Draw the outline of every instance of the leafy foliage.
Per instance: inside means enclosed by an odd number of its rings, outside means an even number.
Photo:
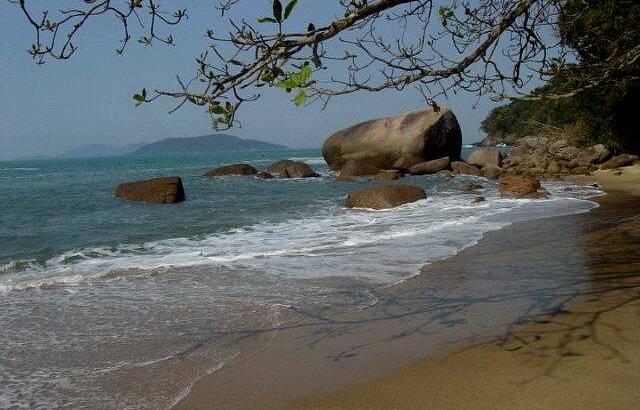
[[[636,0],[567,0],[560,18],[558,30],[564,44],[574,49],[579,58],[579,64],[572,66],[569,70],[561,71],[544,86],[534,91],[530,97],[545,95],[562,94],[569,90],[584,86],[584,90],[571,98],[557,99],[519,99],[505,106],[496,108],[482,123],[482,130],[494,138],[511,142],[520,137],[544,132],[544,126],[584,130],[587,136],[583,143],[603,143],[616,150],[640,151],[640,142],[637,137],[634,107],[640,107],[640,3]],[[592,81],[593,73],[603,66],[618,72],[605,82]],[[616,60],[616,65],[607,63]]]

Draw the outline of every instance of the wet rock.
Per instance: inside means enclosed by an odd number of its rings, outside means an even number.
[[[383,185],[383,186],[367,188],[359,192],[347,196],[346,201],[346,206],[350,208],[358,208],[385,209],[397,207],[401,205],[424,199],[426,199],[426,194],[423,188],[407,185]]]
[[[269,166],[266,170],[268,173],[277,174],[282,178],[300,178],[319,177],[320,175],[314,172],[309,165],[303,162],[290,160],[281,160]]]
[[[424,162],[414,165],[409,170],[409,174],[416,175],[433,174],[443,170],[447,170],[450,168],[451,162],[449,157],[445,157],[438,159]]]
[[[255,174],[255,177],[262,179],[273,179],[274,177],[273,175],[267,172],[264,172],[262,171]]]
[[[164,204],[168,204],[180,202],[185,200],[185,194],[181,178],[179,177],[162,177],[146,180],[121,183],[116,189],[115,196],[128,200],[140,202]]]
[[[454,176],[453,173],[449,170],[444,170],[437,172],[436,175],[441,178],[448,179],[454,178],[452,177]]]
[[[384,181],[392,180],[396,180],[400,178],[400,172],[396,170],[383,170],[376,174],[374,177],[375,180]]]
[[[476,197],[475,197],[473,201],[474,203],[478,203],[485,202],[486,200],[486,198],[482,196],[478,196]]]
[[[499,180],[501,195],[505,197],[526,198],[532,199],[541,198],[546,198],[547,194],[546,191],[542,190],[538,179],[532,176],[526,175],[506,175]]]
[[[476,167],[461,161],[455,161],[450,164],[453,174],[464,174],[468,175],[481,176],[480,170]]]
[[[258,173],[257,169],[252,166],[248,164],[240,163],[242,164],[235,164],[223,166],[214,169],[207,172],[204,176],[214,177],[218,176],[235,175],[254,175]]]

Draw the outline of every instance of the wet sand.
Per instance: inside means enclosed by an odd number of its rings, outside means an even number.
[[[379,303],[368,309],[352,311],[293,312],[284,325],[234,335],[244,354],[224,368],[199,381],[177,408],[249,409],[306,408],[313,409],[538,408],[636,408],[640,402],[640,282],[640,199],[602,176],[601,184],[611,193],[598,199],[602,207],[584,214],[522,222],[488,234],[479,243],[446,260],[427,265],[418,277],[377,292]]]

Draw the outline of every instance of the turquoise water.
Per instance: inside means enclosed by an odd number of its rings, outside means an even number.
[[[377,302],[371,290],[413,277],[426,262],[450,256],[479,240],[483,234],[519,220],[582,212],[596,206],[586,199],[600,191],[579,185],[567,191],[562,184],[546,183],[554,198],[548,201],[500,199],[495,183],[480,178],[463,176],[446,181],[435,176],[407,177],[398,182],[424,186],[429,199],[388,211],[351,210],[343,207],[345,195],[379,182],[340,183],[326,165],[318,150],[282,151],[108,158],[85,160],[55,160],[0,163],[0,326],[4,330],[0,334],[0,407],[49,408],[168,408],[183,396],[200,377],[222,367],[237,355],[239,347],[227,342],[224,335],[266,323],[278,323],[292,306],[301,310],[327,307],[364,308]],[[113,195],[118,182],[170,175],[182,176],[188,201],[172,205],[141,204],[120,200]],[[251,177],[203,178],[203,172],[222,164],[249,162],[260,169],[281,158],[303,159],[321,174],[321,178],[263,180]],[[485,186],[477,193],[466,193],[461,188],[471,180]],[[488,200],[478,205],[471,200],[480,193]]]

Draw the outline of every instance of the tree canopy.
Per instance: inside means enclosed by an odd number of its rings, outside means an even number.
[[[297,106],[317,102],[328,104],[332,99],[350,93],[417,88],[427,104],[437,107],[437,101],[461,90],[498,99],[528,92],[532,82],[559,76],[567,79],[551,98],[575,94],[609,80],[630,77],[628,58],[637,58],[638,46],[633,35],[624,42],[630,46],[621,49],[604,42],[593,48],[589,26],[592,21],[601,21],[604,33],[617,27],[600,14],[599,0],[340,0],[325,2],[338,16],[327,21],[304,21],[296,16],[297,9],[305,6],[305,0],[263,0],[216,0],[215,7],[225,20],[241,7],[263,7],[264,17],[251,21],[243,17],[229,18],[225,30],[207,29],[202,53],[195,58],[194,75],[190,78],[179,78],[175,89],[145,87],[134,95],[135,103],[141,104],[168,97],[177,99],[176,109],[187,103],[201,106],[210,114],[215,128],[230,128],[236,123],[238,110],[245,103],[259,99],[264,87],[283,89]],[[59,7],[25,0],[6,0],[16,5],[34,30],[35,40],[29,51],[36,63],[42,64],[51,59],[70,59],[78,49],[76,45],[84,28],[110,17],[121,23],[122,33],[116,52],[123,53],[133,40],[147,47],[157,43],[174,45],[177,41],[170,29],[188,21],[188,8],[167,9],[170,3],[157,0],[81,0],[60,2],[76,6]],[[633,0],[605,0],[612,4],[627,3],[635,7]]]
[[[482,122],[482,129],[493,137],[512,142],[519,137],[548,131],[550,127],[564,129],[566,134],[585,143],[603,143],[614,149],[640,151],[640,143],[636,137],[635,110],[640,104],[640,3],[632,0],[568,0],[564,6],[559,22],[559,32],[562,42],[576,51],[579,59],[573,70],[559,73],[546,85],[536,90],[527,98],[514,101],[508,105],[496,109]],[[535,98],[539,96],[559,94],[574,89],[582,89],[574,98],[560,100]],[[605,77],[603,71],[610,72]]]

